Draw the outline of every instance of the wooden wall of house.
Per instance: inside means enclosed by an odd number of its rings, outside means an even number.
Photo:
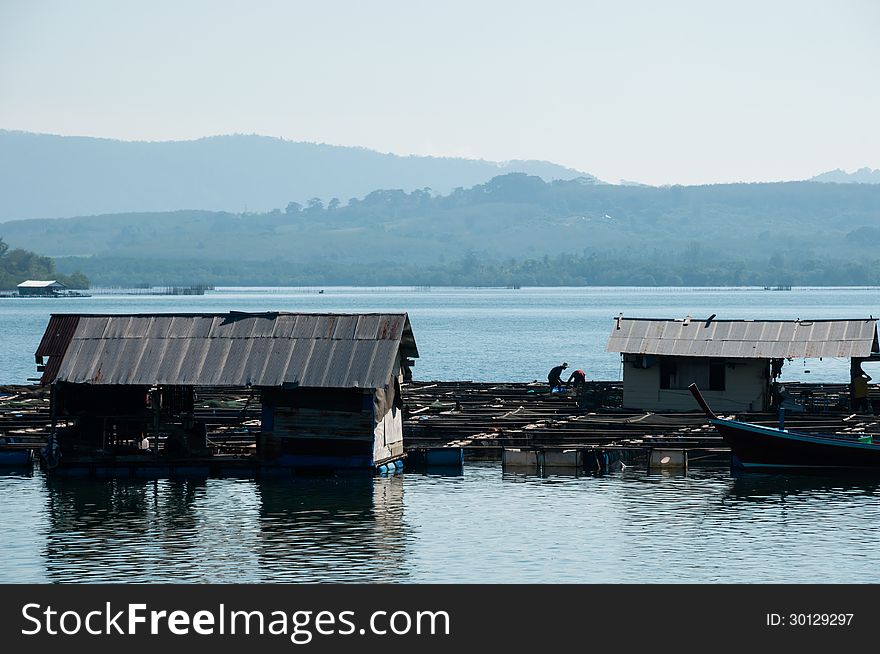
[[[268,461],[289,457],[299,457],[303,463],[325,459],[349,459],[353,466],[359,463],[368,465],[372,462],[374,442],[373,392],[357,389],[264,389],[262,395],[263,424],[259,444],[260,457]]]
[[[373,457],[376,464],[400,457],[404,454],[402,411],[403,404],[401,390],[404,375],[399,356],[392,370],[392,376],[387,385],[376,393],[374,405],[375,433]]]
[[[377,419],[375,433],[373,457],[376,464],[402,456],[404,452],[403,435],[402,410],[393,407],[381,418]]]
[[[260,457],[267,461],[281,461],[286,457],[299,457],[303,465],[316,464],[333,459],[350,459],[344,465],[377,465],[400,457],[404,454],[401,385],[403,374],[398,356],[387,384],[381,389],[271,388],[262,389],[262,429],[258,445]]]
[[[628,409],[658,411],[689,411],[700,410],[686,387],[693,379],[678,379],[678,388],[660,389],[662,357],[655,357],[649,368],[637,367],[632,364],[643,359],[640,355],[624,355],[623,378],[623,406]],[[726,359],[725,364],[725,391],[715,391],[701,387],[701,392],[711,407],[717,411],[760,411],[764,409],[768,390],[768,361],[759,359]]]

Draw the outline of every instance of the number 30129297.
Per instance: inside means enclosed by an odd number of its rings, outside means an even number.
[[[849,626],[852,624],[854,613],[796,613],[786,614],[768,613],[766,616],[766,625],[771,627],[778,626],[801,626],[805,627],[814,626],[832,627],[837,626]]]

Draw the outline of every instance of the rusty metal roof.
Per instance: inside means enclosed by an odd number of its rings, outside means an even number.
[[[52,315],[35,356],[48,357],[41,384],[57,381],[98,384],[141,385],[169,384],[219,386],[277,386],[292,384],[304,387],[341,388],[381,388],[388,384],[397,355],[417,359],[418,352],[407,314],[347,314],[245,313],[233,312],[225,314]]]
[[[663,320],[615,317],[606,351],[611,352],[676,356],[734,358],[762,358],[868,357],[879,350],[876,325],[877,319],[843,320],[701,320],[695,319]]]

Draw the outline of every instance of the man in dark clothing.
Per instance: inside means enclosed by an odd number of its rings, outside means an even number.
[[[552,368],[548,375],[548,381],[551,392],[555,388],[564,386],[561,379],[561,375],[564,369],[568,368],[568,364],[564,362],[562,365]]]
[[[578,369],[573,372],[570,376],[565,385],[578,389],[585,384],[586,378],[585,374],[583,370]]]

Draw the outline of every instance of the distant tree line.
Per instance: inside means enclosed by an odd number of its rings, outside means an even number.
[[[626,252],[563,254],[522,259],[489,260],[471,251],[448,263],[420,265],[399,260],[373,264],[335,262],[329,263],[270,261],[200,261],[169,259],[70,258],[58,259],[59,269],[84,269],[97,285],[113,286],[203,284],[215,285],[294,286],[346,285],[365,286],[399,285],[470,286],[775,286],[880,286],[880,258],[863,262],[840,261],[815,257],[798,260],[773,259],[761,261],[713,257],[693,258],[695,246],[690,251],[672,252],[655,251],[636,256]]]

